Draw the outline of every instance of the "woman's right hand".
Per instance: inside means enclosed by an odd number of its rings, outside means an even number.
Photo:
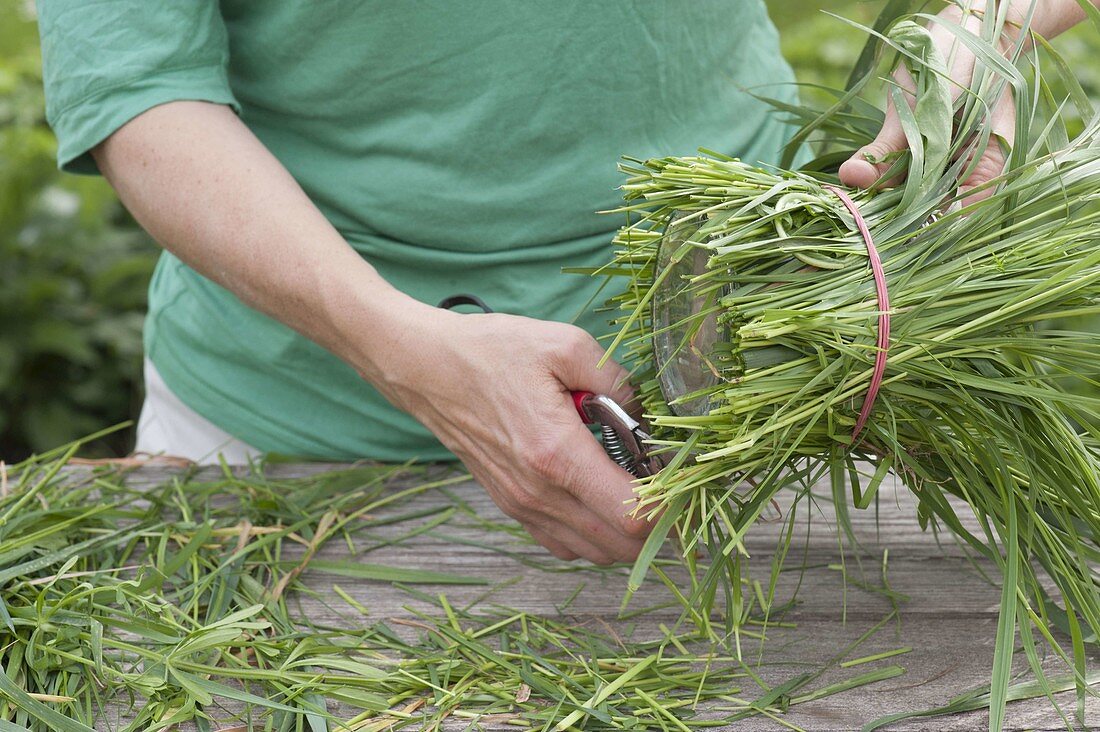
[[[603,350],[589,334],[575,326],[503,314],[460,314],[417,305],[417,317],[407,322],[403,336],[362,374],[392,402],[417,418],[458,456],[503,512],[520,522],[537,541],[562,560],[581,557],[599,565],[635,559],[652,524],[628,517],[634,498],[632,476],[609,459],[576,412],[570,391],[605,393],[626,406],[635,400],[624,369],[612,361],[597,369]]]

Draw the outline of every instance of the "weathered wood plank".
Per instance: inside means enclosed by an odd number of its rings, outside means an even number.
[[[913,651],[877,665],[896,663],[907,669],[903,676],[792,708],[785,720],[811,731],[850,730],[889,713],[939,706],[966,689],[988,683],[1000,592],[952,545],[939,546],[932,535],[918,530],[912,497],[892,484],[883,487],[879,513],[855,511],[852,516],[861,548],[841,552],[831,518],[824,509],[812,519],[806,546],[793,548],[788,565],[804,565],[798,604],[782,618],[797,627],[772,630],[763,651],[763,679],[774,685],[806,669],[818,667],[891,611],[887,597],[846,583],[835,566],[843,560],[852,576],[880,585],[882,552],[889,551],[888,578],[892,590],[909,598],[900,607],[900,617],[861,646],[856,657],[909,645]],[[555,561],[537,547],[498,531],[484,531],[472,517],[458,517],[430,532],[365,554],[366,562],[484,577],[493,583],[519,576],[520,580],[496,593],[491,600],[525,611],[582,622],[608,623],[622,633],[632,624],[635,637],[653,636],[657,623],[676,619],[675,608],[660,609],[626,624],[614,621],[626,586],[626,569],[609,574]],[[330,592],[334,580],[371,611],[371,619],[410,618],[410,608],[430,609],[390,585],[306,571],[300,579],[310,591],[297,594],[302,611],[320,625],[366,622]],[[506,520],[476,484],[467,482],[447,488],[448,494],[422,493],[386,511],[406,512],[458,498],[482,520]],[[1062,729],[1061,720],[1045,699],[1010,704],[1006,730]],[[988,726],[984,711],[895,725],[890,730],[974,730]],[[749,535],[747,545],[753,555],[767,560],[774,548],[779,523],[760,526]],[[454,606],[466,604],[486,591],[484,586],[422,586],[425,593],[445,593]],[[671,598],[667,590],[656,581],[645,584],[630,607],[654,606]],[[152,486],[172,475],[175,469],[152,465],[131,474],[130,484]],[[332,468],[324,465],[274,465],[266,470],[270,477],[299,477]],[[791,595],[800,577],[793,569],[780,578],[779,597]],[[817,685],[829,684],[875,667],[871,664],[824,676]],[[779,724],[763,718],[739,723],[737,730],[783,729]],[[397,536],[413,527],[407,523],[368,532],[373,539]],[[348,559],[348,548],[333,541],[318,557]],[[424,479],[398,477],[392,482],[394,491]],[[558,606],[583,582],[583,586],[563,615]],[[524,565],[520,559],[551,564],[554,573]],[[1088,701],[1092,719],[1100,713],[1100,701]],[[759,650],[751,643],[742,650],[754,660]],[[996,573],[988,564],[976,563],[993,577]],[[198,478],[217,475],[216,471],[205,469]],[[455,721],[453,729],[463,729],[467,723]],[[1063,695],[1067,711],[1073,700]],[[356,552],[372,543],[364,540]]]

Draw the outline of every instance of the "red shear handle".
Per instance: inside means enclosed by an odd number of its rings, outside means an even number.
[[[572,391],[571,394],[576,411],[585,424],[593,424],[594,420],[590,418],[584,405],[586,400],[594,396],[593,392],[587,391]]]

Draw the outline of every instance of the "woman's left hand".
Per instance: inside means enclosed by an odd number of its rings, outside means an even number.
[[[883,126],[874,140],[862,148],[839,168],[840,182],[853,187],[868,188],[880,179],[890,168],[893,154],[906,150],[909,146],[893,102],[887,108]],[[1007,89],[994,104],[990,118],[992,136],[960,187],[962,193],[984,184],[996,177],[1003,171],[1007,156],[1014,142],[1016,111],[1011,92]],[[933,23],[929,30],[935,44],[946,61],[950,78],[954,82],[951,87],[953,103],[969,85],[975,70],[976,58],[966,45],[959,41],[956,35],[942,24]],[[966,12],[957,6],[948,6],[939,16],[973,33],[979,34],[982,20],[980,15]],[[900,68],[894,77],[912,107],[914,80],[906,70]],[[980,200],[992,194],[992,188],[985,188],[965,198],[964,205]],[[1004,39],[1001,46],[1007,50],[1011,41]]]
[[[958,0],[940,13],[939,17],[976,35],[980,34],[984,12],[1007,2],[1005,27],[1000,42],[1003,52],[1012,48],[1026,19],[1030,17],[1028,32],[1050,39],[1085,19],[1087,13],[1078,0],[1002,0],[1001,4],[981,0]],[[891,103],[887,110],[882,128],[874,140],[862,148],[840,167],[839,176],[844,185],[863,188],[870,187],[889,170],[891,154],[906,150],[908,146],[897,112]],[[1011,92],[1007,90],[995,103],[990,115],[991,138],[959,188],[962,193],[989,182],[1003,172],[1005,163],[1015,141],[1016,111]],[[952,99],[956,100],[972,81],[976,63],[976,56],[947,26],[936,22],[929,29],[934,42],[946,61],[950,78],[955,82],[952,86]],[[913,105],[913,80],[907,72],[901,71],[894,77],[905,93],[909,103]],[[992,194],[992,188],[986,188],[964,198],[964,205],[980,200]],[[1100,0],[1090,0],[1094,6],[1100,8]]]

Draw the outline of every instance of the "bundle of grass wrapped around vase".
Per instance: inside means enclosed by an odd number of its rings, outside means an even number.
[[[713,153],[624,162],[627,224],[617,235],[617,257],[603,272],[630,279],[612,301],[619,333],[611,349],[633,364],[648,420],[670,464],[657,475],[639,482],[640,515],[660,516],[658,528],[634,570],[638,581],[667,533],[674,530],[695,572],[688,605],[710,610],[722,593],[728,625],[737,625],[747,556],[741,541],[782,489],[831,479],[838,516],[872,504],[883,478],[894,474],[917,497],[919,521],[950,532],[1003,570],[1004,583],[993,676],[994,722],[999,720],[1018,626],[1023,649],[1039,674],[1033,629],[1061,653],[1049,628],[1058,627],[1072,636],[1073,654],[1065,654],[1084,685],[1084,645],[1100,631],[1100,601],[1095,570],[1100,548],[1100,398],[1068,390],[1069,381],[1100,370],[1100,337],[1057,326],[1062,318],[1100,313],[1100,121],[1045,41],[1022,32],[1006,51],[997,49],[1005,15],[990,2],[979,38],[934,15],[900,15],[894,2],[892,15],[880,17],[850,83],[825,113],[782,104],[782,111],[803,125],[794,142],[825,140],[820,157],[800,170],[764,169]],[[872,99],[874,83],[902,64],[915,82],[915,106],[893,82],[885,86],[900,115],[911,147],[882,179],[902,183],[860,192],[837,189],[836,166],[873,137],[884,117]],[[991,107],[1007,90],[1017,110],[1016,143],[987,198],[957,192],[981,150],[1004,142],[991,133]],[[665,394],[658,371],[676,360],[655,357],[655,339],[672,328],[707,373],[693,393]],[[944,62],[925,27],[934,22],[953,30],[979,58],[971,87],[954,98]],[[696,303],[678,323],[655,323],[653,304],[669,286]],[[702,253],[704,270],[677,282],[674,263]],[[871,262],[873,248],[881,259],[889,305],[884,313]],[[1069,108],[1085,119],[1084,129],[1072,135],[1064,121]],[[675,408],[689,402],[705,404],[697,415]],[[718,332],[715,346],[700,350],[709,330]],[[866,222],[872,247],[861,236],[856,219]],[[1043,589],[1042,573],[1054,583],[1051,595]],[[959,517],[962,505],[977,524]],[[661,244],[676,249],[657,258]],[[885,354],[879,380],[875,360]]]

